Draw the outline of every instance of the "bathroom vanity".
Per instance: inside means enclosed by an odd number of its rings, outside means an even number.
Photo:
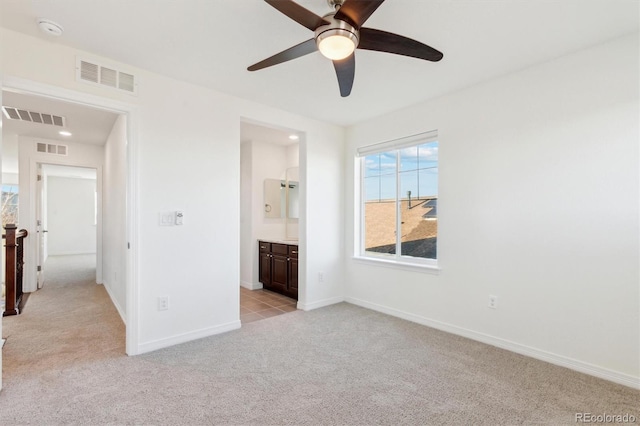
[[[271,241],[259,240],[259,280],[265,289],[273,291],[298,300],[298,245],[279,241]]]

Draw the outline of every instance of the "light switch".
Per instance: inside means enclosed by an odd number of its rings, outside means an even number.
[[[174,212],[163,212],[159,214],[159,225],[162,226],[173,226],[174,224]]]
[[[175,225],[183,225],[183,212],[181,211],[176,211],[175,214]]]

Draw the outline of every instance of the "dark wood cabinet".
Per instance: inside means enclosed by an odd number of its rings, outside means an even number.
[[[278,243],[274,243],[263,241],[259,241],[259,278],[264,288],[297,299],[298,295],[298,246]]]
[[[259,281],[265,286],[271,285],[271,243],[259,242]]]
[[[298,246],[288,246],[289,248],[288,252],[289,257],[288,268],[288,286],[291,292],[294,292],[297,296],[298,292]]]

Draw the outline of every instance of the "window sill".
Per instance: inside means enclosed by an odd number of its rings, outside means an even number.
[[[435,275],[439,275],[441,271],[440,267],[433,265],[405,262],[394,260],[361,256],[353,256],[352,259],[358,263],[404,270],[426,273]]]

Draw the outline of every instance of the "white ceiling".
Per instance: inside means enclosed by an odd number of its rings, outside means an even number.
[[[47,18],[64,26],[64,35],[55,41],[142,68],[258,102],[337,124],[348,125],[414,104],[614,38],[639,31],[639,1],[630,0],[386,0],[367,22],[365,26],[401,34],[423,42],[444,52],[444,60],[436,63],[371,51],[357,50],[355,83],[350,97],[341,99],[332,65],[317,52],[295,60],[256,72],[246,72],[247,66],[312,37],[312,33],[260,0],[131,0],[127,1],[47,0],[1,0],[0,26],[39,37],[47,37],[36,28],[36,18]],[[300,4],[321,16],[330,10],[325,0],[298,0]]]
[[[241,144],[249,141],[258,142],[265,142],[283,146],[287,146],[299,143],[299,139],[292,140],[290,136],[294,135],[299,137],[301,133],[293,130],[281,129],[272,127],[243,121],[240,128]]]
[[[65,117],[66,125],[64,129],[57,126],[48,125],[8,119],[3,116],[2,130],[4,135],[17,135],[33,137],[98,145],[104,145],[110,133],[117,116],[117,114],[76,104],[45,98],[11,92],[2,91],[2,104],[30,111],[57,115]],[[66,130],[72,133],[72,136],[63,136],[59,135],[59,130]]]

